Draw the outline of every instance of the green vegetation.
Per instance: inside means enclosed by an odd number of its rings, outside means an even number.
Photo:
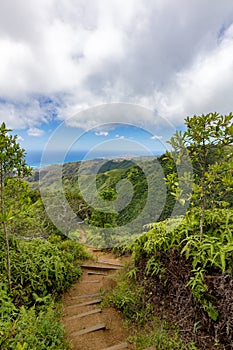
[[[170,163],[162,157],[140,157],[132,160],[116,159],[104,162],[100,160],[89,161],[64,164],[62,168],[63,186],[65,197],[61,197],[61,190],[58,190],[57,179],[58,166],[51,166],[42,170],[40,182],[44,192],[43,197],[46,204],[46,208],[59,223],[65,234],[72,232],[72,236],[80,237],[78,226],[78,222],[83,221],[87,240],[87,244],[94,245],[112,247],[132,240],[141,233],[144,225],[150,222],[163,220],[170,216],[176,202],[165,183],[164,176],[171,172]],[[38,188],[38,174],[36,171],[28,181],[34,189]],[[177,214],[184,212],[182,205],[177,204]],[[66,199],[72,209],[72,216],[65,205]],[[100,170],[95,174],[96,166]],[[61,225],[65,219],[66,226]],[[55,214],[59,212],[59,218]]]
[[[81,274],[81,270],[78,264],[79,261],[88,257],[83,247],[76,243],[68,240],[62,242],[58,236],[54,243],[37,239],[33,239],[29,241],[14,239],[10,239],[11,269],[11,273],[12,287],[10,292],[7,283],[7,277],[5,269],[6,263],[6,254],[1,251],[0,260],[0,276],[1,280],[0,287],[1,300],[0,307],[0,322],[1,326],[0,339],[0,345],[1,349],[21,349],[21,345],[25,350],[38,349],[65,349],[64,334],[61,326],[59,322],[59,315],[57,311],[57,307],[54,303],[71,284],[79,278]],[[55,241],[55,237],[51,240]]]
[[[147,225],[148,231],[127,247],[122,247],[122,251],[129,251],[133,252],[134,267],[128,273],[139,290],[143,288],[146,300],[153,305],[154,311],[162,320],[165,316],[168,322],[177,325],[177,330],[187,347],[192,341],[198,349],[226,349],[232,347],[233,337],[233,304],[232,278],[233,270],[233,206],[232,196],[233,186],[232,165],[233,139],[232,114],[224,117],[214,113],[186,119],[188,130],[183,133],[176,133],[171,142],[178,153],[174,154],[166,154],[166,160],[172,169],[186,160],[181,157],[190,157],[193,165],[193,172],[186,173],[180,179],[175,171],[168,173],[166,180],[170,187],[171,193],[179,201],[184,203],[188,199],[181,189],[180,183],[184,182],[188,186],[192,186],[191,200],[189,209],[184,217],[173,218]],[[150,344],[156,345],[156,338]],[[167,345],[162,345],[160,349],[165,349]]]
[[[137,335],[131,338],[134,344],[136,350],[143,350],[148,347],[154,346],[157,350],[168,350],[172,349],[177,350],[195,350],[197,349],[194,343],[184,344],[180,338],[179,334],[176,329],[166,322],[166,320],[161,321],[156,318],[154,318],[148,326],[148,322],[142,331]]]
[[[206,210],[203,223],[204,233],[201,242],[199,235],[201,212],[201,207],[190,210],[184,218],[168,219],[162,222],[158,222],[150,225],[150,230],[144,234],[128,247],[124,247],[125,251],[130,250],[133,254],[133,265],[127,270],[127,276],[123,276],[122,280],[109,298],[114,305],[121,310],[126,317],[142,326],[147,328],[147,331],[139,335],[135,341],[139,349],[152,345],[159,349],[168,349],[172,343],[175,349],[175,343],[179,344],[180,349],[210,349],[214,348],[225,349],[232,342],[233,326],[232,322],[233,308],[232,302],[233,294],[232,288],[233,258],[233,209],[222,209]],[[174,333],[168,335],[166,330],[172,329],[175,324]],[[151,316],[154,323],[154,327],[150,322]],[[142,325],[144,320],[146,326]],[[173,336],[175,340],[173,344]]]
[[[0,287],[1,300],[0,307],[0,322],[1,326],[0,341],[1,349],[20,349],[22,345],[24,350],[39,349],[65,349],[64,340],[64,334],[60,324],[56,306],[54,305],[54,301],[75,281],[81,276],[81,270],[77,262],[88,257],[83,247],[76,243],[68,240],[62,242],[58,236],[56,243],[52,243],[38,239],[33,239],[29,241],[20,240],[11,238],[10,243],[12,288],[10,292],[6,283],[7,279],[5,268],[6,264],[6,254],[1,251],[0,260],[0,264],[1,268],[0,273],[1,280]],[[55,237],[51,240],[55,241]]]
[[[10,197],[6,195],[5,186],[8,178],[11,178],[14,174],[18,178],[29,175],[30,169],[26,165],[24,158],[24,151],[17,142],[17,138],[15,135],[14,137],[8,134],[10,130],[6,128],[5,123],[2,123],[0,130],[0,145],[1,149],[0,158],[0,213],[2,230],[4,235],[5,244],[7,259],[7,273],[9,289],[11,290],[11,263],[10,259],[9,236],[9,232],[8,227],[9,223],[14,217],[14,205],[15,201],[10,201],[9,199]],[[17,188],[18,183],[15,180],[14,186]]]
[[[187,169],[182,178],[178,178],[178,173],[172,173],[167,175],[167,182],[170,186],[173,194],[177,200],[183,202],[187,199],[180,186],[180,182],[185,182],[187,187],[191,187],[193,191],[191,197],[193,206],[200,206],[202,210],[200,220],[200,239],[202,239],[205,210],[209,208],[220,207],[226,207],[233,196],[226,198],[225,194],[232,191],[233,181],[232,177],[233,161],[233,150],[232,146],[233,140],[233,135],[232,114],[222,116],[216,113],[210,113],[206,115],[196,116],[190,118],[188,117],[184,120],[188,130],[182,132],[178,132],[171,138],[170,143],[174,149],[174,153],[167,152],[166,158],[171,160],[173,166],[174,158],[176,165],[182,166],[186,159],[190,158],[192,165],[192,169]]]
[[[24,158],[25,154],[17,142],[17,137],[11,137],[3,122],[0,128],[0,211],[1,221],[0,240],[3,248],[0,253],[0,349],[5,350],[45,350],[60,349],[64,350],[69,348],[64,339],[64,332],[60,322],[59,305],[55,303],[68,287],[81,276],[79,261],[85,259],[89,256],[83,247],[79,244],[69,240],[62,240],[61,235],[55,235],[57,231],[47,218],[38,192],[32,190],[23,178],[31,172],[26,165]]]
[[[5,309],[8,305],[8,318],[1,317],[0,323],[1,329],[0,335],[1,337],[1,349],[6,350],[14,349],[19,350],[30,350],[34,349],[47,350],[47,349],[54,350],[61,350],[68,349],[69,347],[64,340],[64,331],[59,321],[59,315],[57,310],[52,303],[48,305],[39,311],[36,311],[35,307],[27,309],[23,306],[19,309],[17,314],[12,315],[12,311],[15,305],[11,304],[11,313],[10,310],[10,299]],[[4,315],[7,315],[7,311],[3,309],[4,305],[1,308],[1,312],[4,312]],[[4,297],[3,293],[1,291],[1,297]]]
[[[161,320],[156,316],[154,314],[154,309],[153,305],[148,298],[148,296],[143,286],[136,284],[134,278],[132,278],[132,269],[128,266],[127,270],[120,276],[117,287],[108,295],[104,299],[103,305],[113,306],[120,310],[130,323],[130,328],[134,328],[134,335],[130,336],[128,340],[134,344],[134,348],[138,350],[142,350],[150,346],[156,346],[156,349],[161,350],[176,349],[178,350],[183,349],[194,350],[196,349],[195,344],[190,342],[187,346],[183,343],[175,326],[168,323],[165,318]]]
[[[149,157],[130,160],[116,159],[103,163],[99,160],[52,166],[41,170],[41,183],[43,187],[43,202],[38,189],[38,173],[36,172],[25,181],[24,176],[30,172],[24,161],[24,150],[20,149],[16,137],[11,137],[4,123],[0,129],[0,146],[2,153],[0,161],[0,208],[1,224],[0,239],[5,247],[0,253],[0,346],[2,350],[61,349],[66,349],[63,330],[59,322],[59,309],[56,302],[68,287],[81,276],[79,261],[89,256],[79,242],[84,232],[89,245],[113,247],[120,253],[132,252],[132,262],[115,289],[105,302],[118,308],[136,326],[137,334],[131,339],[138,350],[152,345],[159,349],[231,349],[233,342],[233,162],[233,115],[221,116],[217,112],[185,119],[186,130],[175,134],[170,141],[174,151],[157,158]],[[65,197],[61,193],[57,177],[57,170],[61,171]],[[50,221],[47,211],[60,222],[57,227]],[[72,211],[68,211],[65,201],[71,206]],[[95,175],[96,165],[99,170]]]

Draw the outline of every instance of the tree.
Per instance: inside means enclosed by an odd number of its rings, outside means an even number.
[[[5,122],[0,125],[0,212],[1,224],[5,243],[7,262],[7,273],[9,289],[10,291],[12,286],[11,281],[11,270],[10,255],[9,238],[9,234],[8,230],[9,222],[14,218],[14,214],[12,205],[7,204],[7,198],[6,191],[7,181],[11,178],[21,178],[27,176],[31,173],[31,169],[26,165],[25,156],[25,150],[21,148],[17,140],[17,136],[13,136],[8,133],[12,130],[6,128]]]
[[[182,198],[182,194],[180,190],[179,183],[181,181],[191,184],[193,188],[192,197],[193,204],[201,207],[200,230],[200,239],[202,239],[205,210],[211,204],[213,206],[220,202],[224,205],[228,204],[222,200],[219,195],[224,186],[224,191],[232,191],[233,181],[232,173],[233,173],[233,118],[232,113],[223,116],[217,113],[210,113],[206,115],[188,117],[184,120],[188,130],[181,132],[176,132],[169,142],[171,144],[176,155],[176,164],[181,164],[183,155],[190,157],[193,167],[193,173],[190,177],[187,173],[186,178],[178,179],[174,173],[167,176],[167,182],[172,190],[173,195],[182,202],[188,198]],[[173,154],[168,152],[166,155],[167,158],[174,160]],[[211,197],[211,201],[208,201]]]

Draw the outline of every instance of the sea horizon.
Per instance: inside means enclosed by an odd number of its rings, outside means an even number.
[[[128,159],[137,157],[148,156],[154,157],[163,154],[160,152],[156,152],[149,154],[136,152],[134,153],[125,151],[120,153],[119,151],[99,152],[92,153],[88,154],[88,151],[83,150],[81,151],[74,151],[68,152],[64,160],[63,159],[63,152],[56,151],[47,153],[45,158],[42,151],[38,150],[36,151],[31,151],[26,153],[26,159],[27,165],[33,168],[38,169],[45,166],[74,162],[98,159],[106,159],[123,158]],[[42,155],[43,157],[43,163],[42,160]]]

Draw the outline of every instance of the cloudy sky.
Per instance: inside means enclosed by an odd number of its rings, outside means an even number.
[[[66,127],[75,128],[79,133],[94,128],[89,134],[89,139],[107,140],[110,136],[117,139],[134,138],[136,133],[133,127],[131,137],[128,128],[108,127],[108,123],[124,122],[150,130],[149,140],[166,139],[166,122],[176,128],[182,128],[184,118],[188,115],[211,112],[228,113],[233,110],[233,0],[227,0],[73,0],[42,0],[38,1],[22,0],[0,0],[0,120],[6,122],[20,137],[21,142],[27,151],[43,148],[49,137],[63,121]],[[130,104],[129,111],[118,118],[110,113],[95,113],[95,106],[112,103],[114,111],[119,103]],[[134,105],[141,106],[151,112],[145,113],[134,113]],[[92,108],[92,113],[86,112],[89,108]],[[160,126],[156,132],[159,120]]]

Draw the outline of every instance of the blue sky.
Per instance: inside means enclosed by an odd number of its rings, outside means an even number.
[[[88,150],[103,144],[107,148],[114,148],[127,153],[137,146],[137,142],[154,151],[165,148],[165,143],[175,129],[183,128],[185,116],[216,111],[224,114],[232,111],[233,72],[233,2],[229,0],[223,2],[210,0],[203,1],[199,0],[147,0],[42,0],[35,2],[9,0],[0,4],[0,122],[4,121],[19,137],[20,142],[27,152],[44,149],[58,128],[63,124],[63,133],[56,145],[57,149],[64,147],[70,148],[69,142],[75,134],[83,135],[76,147]],[[123,114],[109,113],[101,113],[101,106],[116,103],[129,104],[129,111]],[[132,126],[123,126],[124,123]]]
[[[176,127],[170,121],[165,118],[158,117],[156,112],[141,106],[133,104],[121,103],[109,103],[85,109],[69,118],[64,121],[59,121],[54,114],[52,119],[47,123],[41,124],[40,129],[31,127],[30,131],[22,129],[12,131],[18,136],[21,146],[26,149],[27,153],[38,151],[42,151],[50,153],[66,151],[67,152],[81,151],[89,159],[101,154],[118,155],[157,155],[165,152],[168,147],[167,140],[174,134]],[[80,120],[90,120],[91,117],[96,122],[80,128]],[[132,123],[126,122],[131,117]],[[147,124],[147,120],[154,121]]]

